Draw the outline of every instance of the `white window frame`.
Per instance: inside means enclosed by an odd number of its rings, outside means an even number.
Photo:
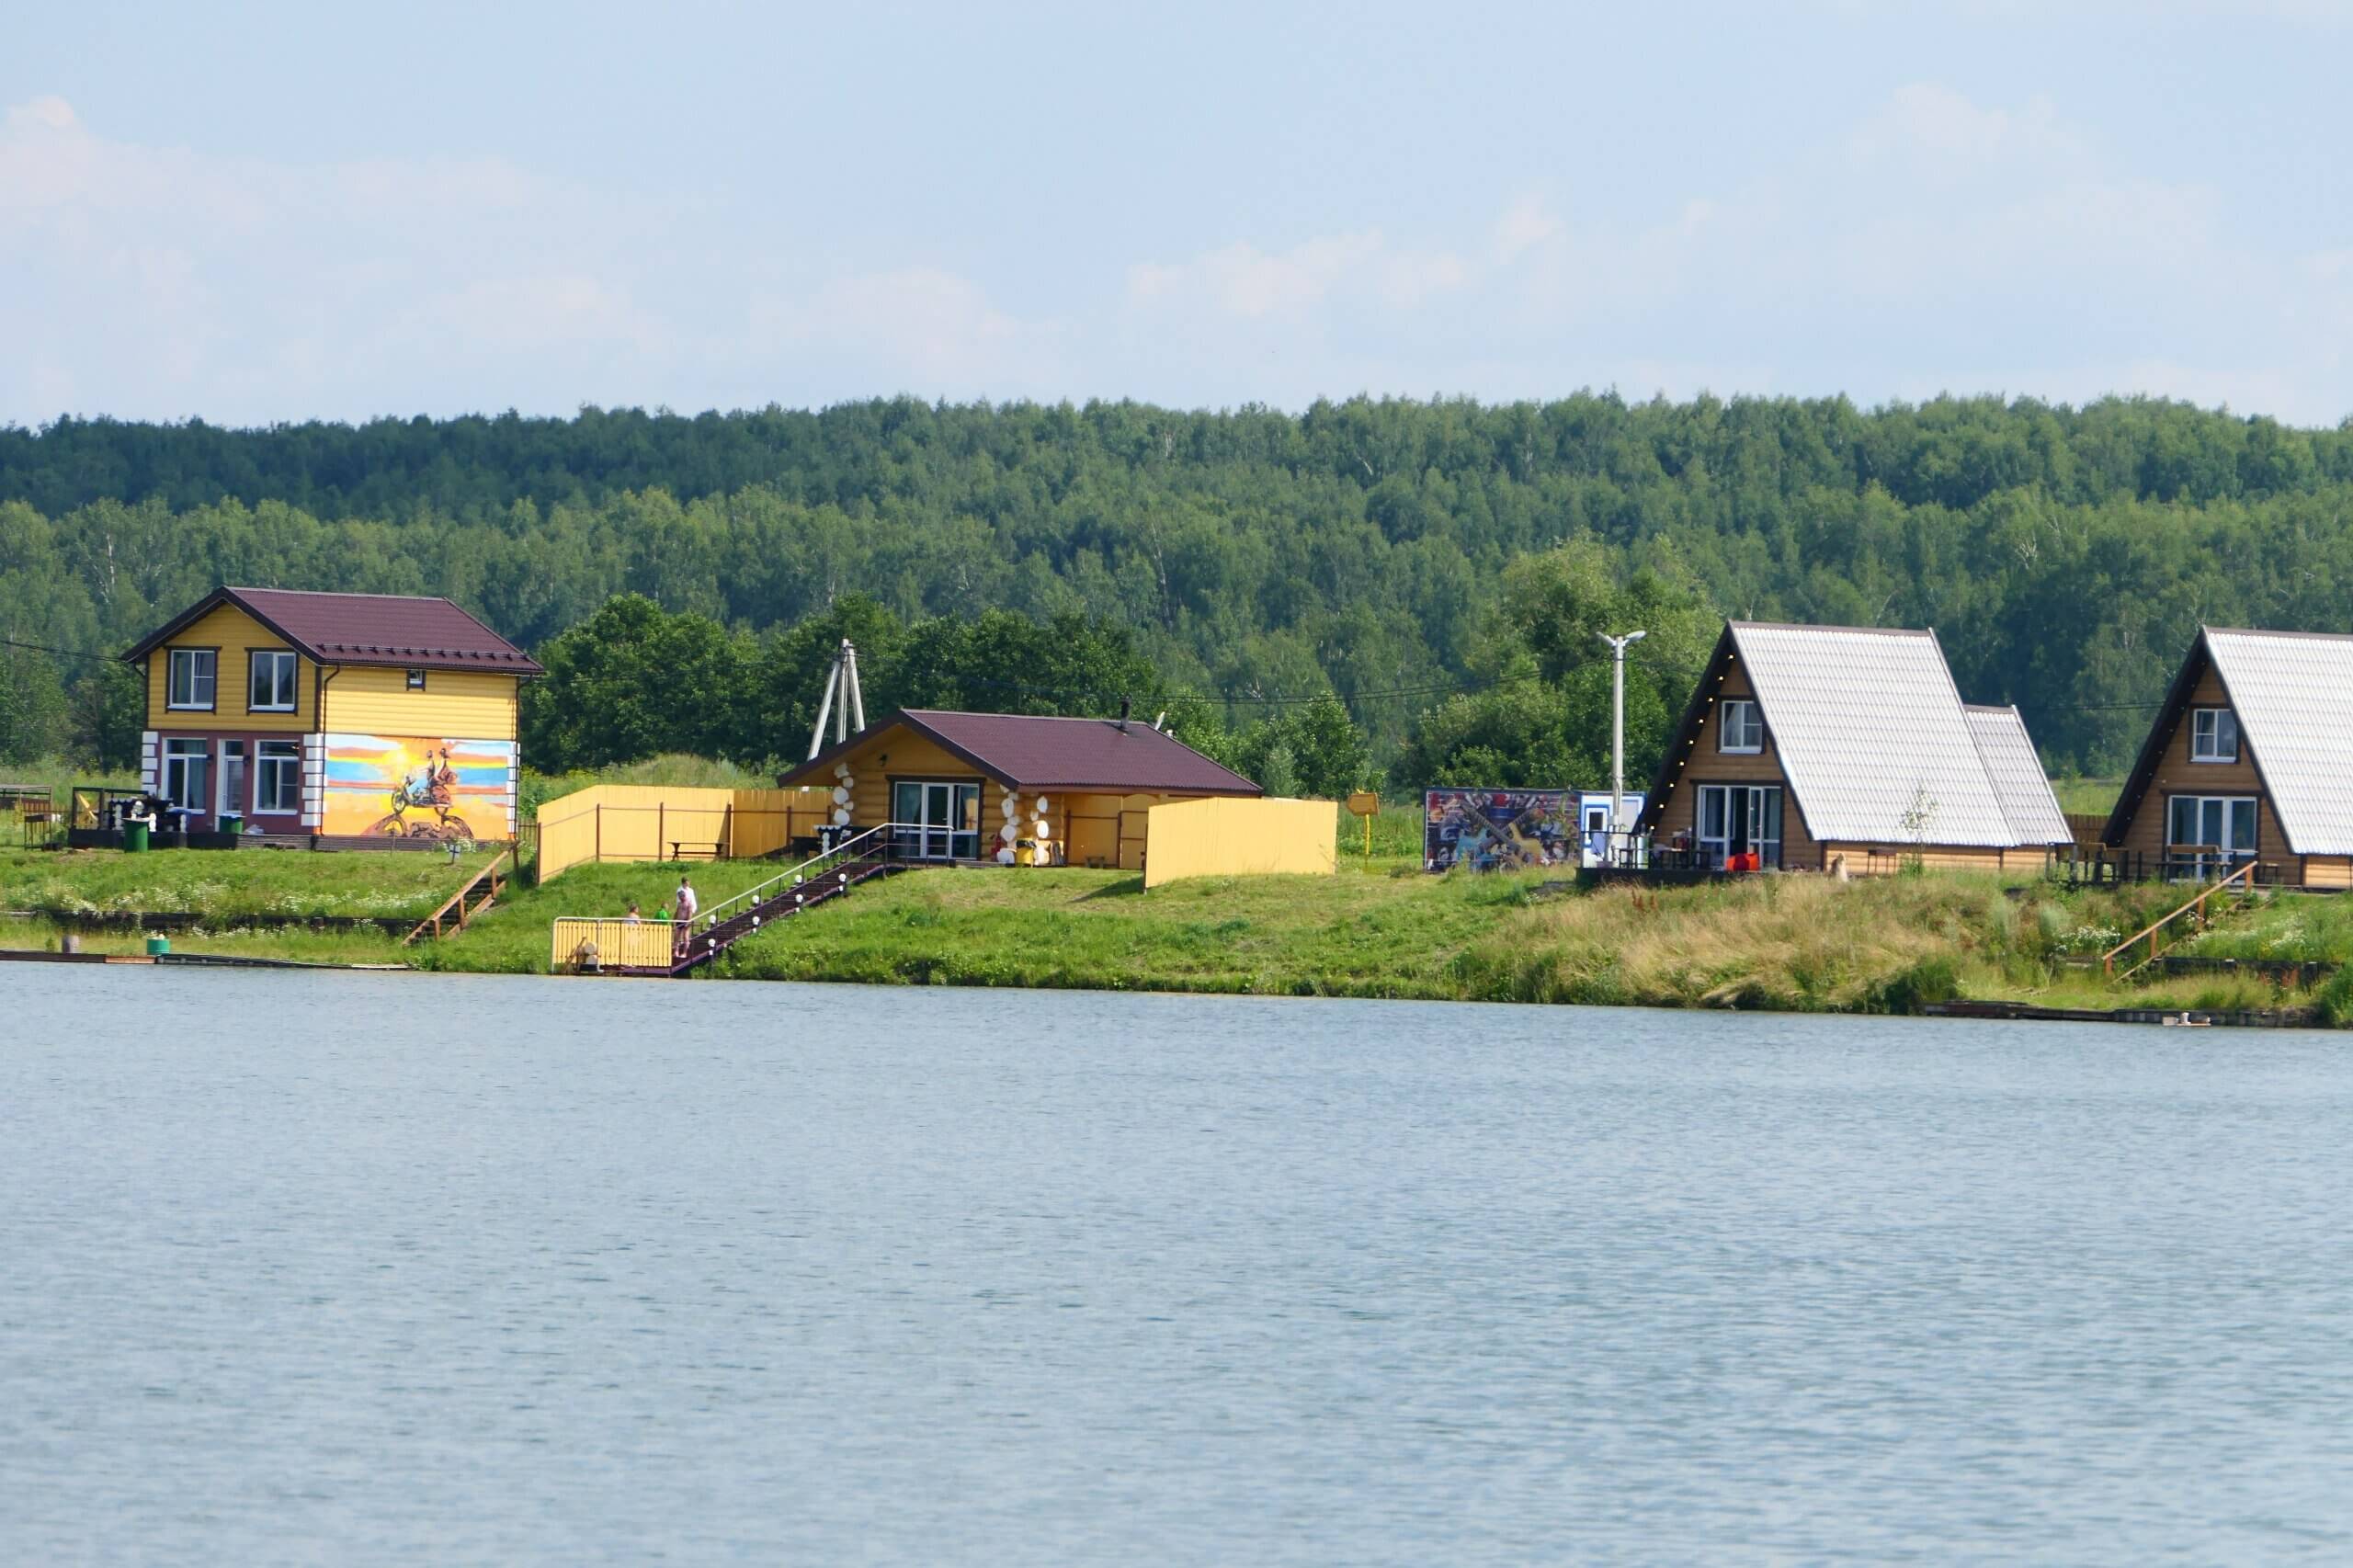
[[[301,803],[301,748],[300,741],[260,740],[255,765],[255,815],[299,815]],[[274,777],[283,784],[283,795],[269,790]],[[264,803],[282,798],[286,804]]]
[[[2200,764],[2226,764],[2240,760],[2240,734],[2234,710],[2227,707],[2203,707],[2192,709],[2192,732],[2189,760]],[[2225,720],[2228,726],[2229,750],[2225,752],[2221,749]]]
[[[407,667],[404,671],[404,689],[414,691],[423,691],[426,689],[426,670],[422,667]]]
[[[159,793],[174,806],[206,812],[211,809],[210,794],[216,784],[211,741],[195,737],[167,737],[163,741],[158,773]],[[187,769],[191,763],[202,765],[203,778],[199,799],[190,800]],[[174,776],[176,769],[179,775],[176,790]]]
[[[217,705],[218,650],[213,648],[167,648],[166,710],[192,711],[215,711]],[[189,673],[188,700],[182,700],[180,675],[184,657]],[[203,700],[195,700],[199,685],[203,692]]]
[[[1764,727],[1760,710],[1754,699],[1725,699],[1719,705],[1718,751],[1725,755],[1758,755],[1763,751]],[[1741,722],[1735,725],[1735,717]]]
[[[290,650],[258,649],[249,651],[248,710],[254,712],[292,713],[299,708],[299,657]],[[261,673],[266,666],[272,672],[269,684],[273,701],[254,701],[256,689],[261,683]],[[282,703],[274,699],[280,684],[287,696]]]

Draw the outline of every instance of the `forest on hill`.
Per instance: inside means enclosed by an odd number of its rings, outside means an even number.
[[[1120,696],[1174,704],[1236,744],[1267,721],[1345,712],[1392,781],[1591,779],[1606,744],[1606,673],[1589,632],[1631,615],[1663,625],[1636,666],[1630,733],[1637,769],[1653,760],[1712,617],[1936,628],[1970,700],[2019,703],[2054,772],[2117,771],[2198,623],[2353,631],[2353,424],[2317,431],[2163,401],[2118,398],[2078,408],[1984,398],[1861,409],[1844,400],[1626,401],[1586,393],[1550,403],[1370,400],[1205,414],[1132,403],[936,405],[906,399],[690,417],[631,410],[236,429],[74,419],[0,436],[0,758],[116,748],[134,700],[102,659],[219,583],[449,595],[526,647],[547,648],[627,594],[651,601],[616,644],[664,660],[676,636],[719,650],[697,742],[751,761],[802,746],[820,643],[853,621],[881,645],[881,683],[985,706],[1097,711]],[[676,734],[560,734],[564,688],[554,682],[535,699],[543,761],[585,762]],[[1103,657],[1054,676],[1056,651],[1084,645]]]

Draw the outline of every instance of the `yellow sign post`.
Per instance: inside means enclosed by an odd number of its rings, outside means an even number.
[[[1349,811],[1362,819],[1364,829],[1364,858],[1370,859],[1372,820],[1381,806],[1377,791],[1361,790],[1351,793],[1347,802]]]

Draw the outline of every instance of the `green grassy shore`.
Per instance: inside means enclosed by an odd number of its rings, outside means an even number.
[[[1203,879],[1144,892],[1137,876],[1115,871],[931,869],[890,879],[737,947],[713,968],[717,977],[1898,1013],[1954,997],[2083,1007],[2313,1008],[2330,1020],[2353,1013],[2333,977],[2308,990],[2244,974],[2178,976],[2117,987],[2070,961],[2096,954],[2180,901],[2170,887],[2085,891],[1954,874],[1852,881],[1798,875],[1677,889],[1567,890],[1539,876],[1428,877],[1396,856],[1344,859],[1337,876]],[[0,907],[35,915],[0,926],[0,948],[57,948],[73,917],[108,910],[189,911],[219,916],[170,935],[175,950],[324,962],[401,963],[447,971],[544,972],[554,916],[620,915],[634,899],[651,915],[676,884],[676,865],[579,867],[547,886],[520,888],[462,935],[407,949],[385,933],[254,927],[252,915],[426,915],[484,858],[452,869],[441,857],[407,854],[0,852]],[[2353,953],[2353,901],[2280,893],[2230,915],[2181,953],[2332,963]],[[767,862],[689,867],[705,908],[777,872]],[[86,950],[137,951],[138,932],[83,934]]]

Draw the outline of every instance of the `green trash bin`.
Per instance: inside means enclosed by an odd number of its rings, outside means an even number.
[[[131,821],[126,823],[124,829],[124,849],[128,852],[144,852],[150,848],[150,824],[144,821]]]
[[[223,812],[217,820],[217,830],[224,834],[234,835],[242,834],[244,824],[242,814],[235,812]]]
[[[146,937],[145,946],[147,954],[151,957],[167,956],[170,951],[170,944],[167,937],[160,935],[152,935]]]

